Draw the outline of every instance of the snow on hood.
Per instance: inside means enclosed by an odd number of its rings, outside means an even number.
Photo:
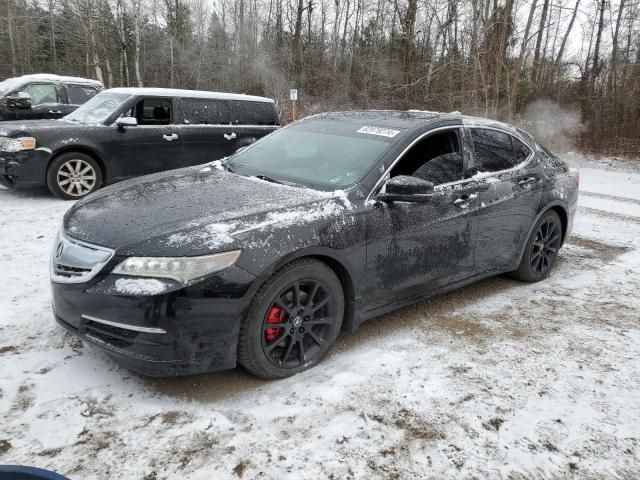
[[[68,235],[84,241],[120,250],[123,254],[168,255],[196,255],[209,253],[243,241],[255,241],[272,233],[295,225],[326,219],[352,207],[344,192],[324,192],[272,183],[223,171],[198,166],[133,179],[101,190],[76,204],[65,216],[64,226]]]

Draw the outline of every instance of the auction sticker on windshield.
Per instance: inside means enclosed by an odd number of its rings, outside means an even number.
[[[381,136],[392,138],[401,132],[400,131],[386,128],[371,126],[362,126],[356,133],[362,133]]]

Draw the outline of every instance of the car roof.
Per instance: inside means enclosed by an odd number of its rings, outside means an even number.
[[[99,87],[101,90],[103,87],[102,83],[96,80],[89,79],[78,77],[62,76],[51,74],[30,74],[17,77],[8,78],[0,82],[0,93],[5,94],[15,89],[20,88],[27,83],[37,81],[56,83],[71,83]]]
[[[273,99],[264,97],[230,93],[192,90],[177,89],[159,88],[123,87],[125,88],[114,88],[106,90],[105,92],[122,93],[132,95],[138,95],[168,97],[197,98],[204,99],[236,100],[274,103]]]
[[[371,124],[375,126],[391,127],[407,129],[425,126],[448,120],[453,124],[457,123],[464,125],[500,128],[515,134],[531,136],[525,132],[509,124],[486,118],[464,115],[459,112],[441,112],[421,110],[367,110],[363,111],[328,112],[315,115],[307,118],[349,122],[361,124]]]
[[[78,77],[54,75],[55,74],[30,74],[17,77],[9,78],[0,83],[22,84],[31,81],[40,81],[57,82],[74,83],[95,85],[103,87],[101,81]]]

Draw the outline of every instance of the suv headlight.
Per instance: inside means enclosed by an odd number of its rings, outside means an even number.
[[[232,266],[240,256],[241,250],[236,250],[212,255],[193,257],[130,257],[124,260],[113,269],[112,273],[121,275],[172,279],[180,283],[185,284]]]
[[[7,152],[15,152],[25,150],[31,150],[35,149],[36,145],[36,139],[33,137],[22,137],[16,138],[0,137],[0,151]]]

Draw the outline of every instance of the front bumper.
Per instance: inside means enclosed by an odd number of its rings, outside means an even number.
[[[37,150],[28,150],[12,153],[0,152],[0,184],[7,186],[12,186],[17,183],[24,184],[29,184],[46,185],[46,172],[51,154],[48,150]]]
[[[255,277],[235,265],[193,285],[184,287],[169,281],[165,292],[153,295],[118,293],[115,282],[122,277],[108,274],[86,284],[52,283],[54,317],[58,323],[71,333],[106,353],[118,363],[130,369],[149,376],[168,376],[194,374],[229,369],[236,366],[236,349],[240,323],[256,284]]]

